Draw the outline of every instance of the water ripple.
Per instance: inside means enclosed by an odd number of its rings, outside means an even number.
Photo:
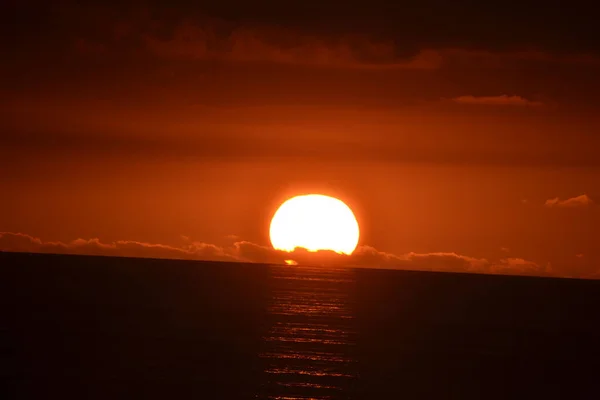
[[[353,270],[338,268],[332,269],[273,266],[271,270],[272,294],[267,311],[271,319],[271,325],[267,334],[263,336],[263,350],[260,356],[263,361],[263,385],[257,398],[286,400],[333,399],[340,399],[357,378],[356,367],[356,360],[352,353],[356,343],[356,330],[354,326],[354,308],[350,294],[355,280]]]

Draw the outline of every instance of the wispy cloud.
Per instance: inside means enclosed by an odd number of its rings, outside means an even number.
[[[561,201],[558,197],[551,199],[546,200],[545,205],[547,207],[558,207],[567,208],[584,207],[592,205],[594,202],[590,197],[585,194],[571,198],[569,198]]]
[[[513,96],[506,95],[490,96],[480,96],[464,95],[466,96],[461,96],[451,99],[453,102],[461,104],[483,105],[502,106],[542,106],[543,103],[536,101],[532,101],[520,96],[513,95]]]

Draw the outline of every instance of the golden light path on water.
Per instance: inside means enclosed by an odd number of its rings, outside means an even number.
[[[263,361],[263,384],[257,398],[286,400],[305,399],[333,399],[344,398],[354,384],[357,378],[355,357],[356,335],[351,289],[355,282],[354,271],[342,268],[317,268],[305,267],[271,266],[272,295],[268,310],[271,325],[267,333],[263,338],[263,350],[260,355]]]

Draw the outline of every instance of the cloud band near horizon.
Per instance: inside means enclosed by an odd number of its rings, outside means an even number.
[[[547,207],[554,208],[552,207],[565,208],[570,208],[585,207],[593,205],[594,201],[586,194],[583,194],[578,196],[561,200],[558,197],[546,200],[545,205]]]
[[[98,239],[77,239],[67,243],[56,241],[47,241],[22,233],[0,232],[0,251],[84,255],[130,257],[208,261],[242,262],[268,264],[287,264],[291,260],[301,265],[347,266],[369,268],[470,273],[522,275],[539,276],[562,276],[554,271],[549,263],[544,265],[520,258],[505,258],[493,261],[482,258],[471,257],[451,252],[417,253],[412,252],[400,255],[383,252],[369,246],[359,246],[351,256],[342,255],[327,251],[311,253],[303,249],[296,249],[292,254],[246,241],[237,241],[227,248],[207,243],[191,241],[185,245],[174,246],[126,240],[105,243]]]

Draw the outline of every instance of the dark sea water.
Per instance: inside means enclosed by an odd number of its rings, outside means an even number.
[[[527,399],[600,399],[600,281],[590,281],[378,270],[206,263],[180,261],[0,253],[1,345],[2,398],[112,399],[117,398],[148,399]]]

